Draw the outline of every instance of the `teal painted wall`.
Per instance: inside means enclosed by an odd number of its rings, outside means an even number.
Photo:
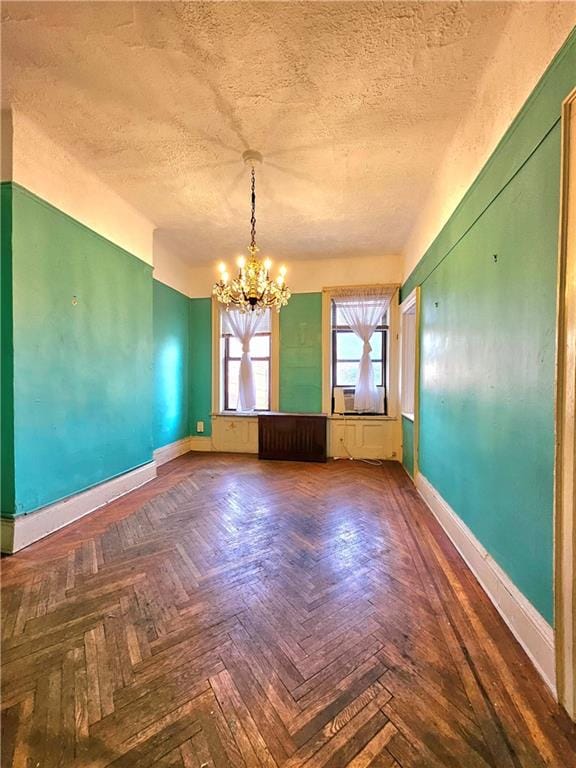
[[[522,592],[549,622],[553,622],[553,470],[554,448],[554,368],[557,240],[559,211],[560,103],[576,83],[576,36],[572,34],[470,190],[403,287],[403,296],[421,283],[421,330],[419,469],[477,537]]]
[[[197,421],[204,421],[204,437],[211,434],[212,363],[212,339],[211,298],[190,299],[190,412],[189,435],[199,435],[196,429]]]
[[[13,243],[14,405],[15,505],[6,512],[25,513],[87,488],[152,460],[153,371],[151,267],[20,187],[13,185]]]
[[[288,305],[280,311],[280,375],[279,390],[280,410],[288,412],[305,412],[316,413],[322,411],[322,293],[293,294]]]
[[[13,407],[13,336],[12,313],[12,185],[3,183],[0,188],[1,195],[0,208],[1,259],[0,264],[0,305],[1,371],[0,380],[1,392],[0,421],[0,493],[1,511],[14,511],[14,459],[13,440],[14,436]]]
[[[414,473],[414,443],[413,439],[414,425],[411,420],[403,416],[402,419],[402,462],[404,467],[410,476],[413,477]]]
[[[154,350],[154,449],[187,437],[190,433],[190,299],[177,291],[155,280],[153,284],[153,328]]]

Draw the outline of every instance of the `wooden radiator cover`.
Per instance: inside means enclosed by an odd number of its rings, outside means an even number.
[[[259,459],[310,461],[323,462],[327,461],[327,416],[320,414],[259,414],[258,419],[258,435]]]

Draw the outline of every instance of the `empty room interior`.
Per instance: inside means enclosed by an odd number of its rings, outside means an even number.
[[[2,2],[1,359],[1,764],[3,768],[299,768],[576,768],[576,2],[154,2],[18,2]]]

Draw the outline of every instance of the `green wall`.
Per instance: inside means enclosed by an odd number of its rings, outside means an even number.
[[[204,421],[204,436],[211,436],[211,421],[212,371],[212,339],[211,298],[206,298],[190,299],[190,412],[189,435],[199,435],[196,429],[197,421]]]
[[[576,83],[576,36],[572,34],[479,176],[402,289],[405,297],[417,283],[421,285],[421,328],[419,468],[547,621],[553,622],[553,470],[554,448],[554,367],[560,151],[560,104]]]
[[[288,412],[307,412],[316,413],[322,411],[322,293],[293,294],[288,304],[280,313],[280,375],[279,390],[280,410]]]
[[[154,353],[154,449],[187,437],[190,432],[190,301],[188,297],[154,279],[153,284],[153,329]]]
[[[1,373],[0,377],[1,393],[0,420],[0,497],[2,510],[14,510],[14,472],[13,373],[13,334],[12,311],[12,185],[3,183],[0,188],[0,224],[1,244],[0,281],[0,301]]]
[[[14,438],[15,492],[12,506],[2,509],[3,513],[28,512],[85,489],[152,460],[152,286],[151,267],[27,191],[12,184],[13,321],[14,363]]]
[[[412,478],[414,475],[414,440],[413,435],[414,429],[414,425],[412,420],[402,416],[402,462],[405,469]]]

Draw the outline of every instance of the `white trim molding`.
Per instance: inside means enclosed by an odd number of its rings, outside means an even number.
[[[401,322],[401,343],[399,379],[399,398],[403,409],[403,377],[407,366],[411,365],[413,378],[412,385],[412,413],[401,412],[403,416],[413,422],[413,476],[416,477],[418,470],[419,442],[419,403],[420,381],[420,326],[421,322],[420,293],[420,286],[416,286],[407,298],[400,304]],[[413,337],[407,349],[404,336],[405,328],[405,318],[407,314],[415,315]],[[404,445],[402,445],[402,461],[404,458]]]
[[[191,438],[189,436],[156,449],[153,454],[154,462],[157,467],[162,465],[182,455],[187,453],[191,450],[190,443]]]
[[[563,103],[562,122],[561,206],[560,211],[558,270],[556,362],[555,463],[555,530],[554,553],[556,641],[557,647],[557,676],[559,700],[572,719],[576,720],[576,432],[576,167],[576,88]]]
[[[518,589],[465,524],[431,484],[422,474],[418,473],[415,479],[415,484],[419,493],[455,546],[510,629],[533,663],[539,673],[552,692],[556,697],[555,672],[555,653],[554,630]]]
[[[87,490],[30,513],[19,515],[11,519],[2,517],[0,528],[1,542],[1,552],[10,554],[14,553],[54,532],[154,479],[156,475],[156,464],[151,462]]]

